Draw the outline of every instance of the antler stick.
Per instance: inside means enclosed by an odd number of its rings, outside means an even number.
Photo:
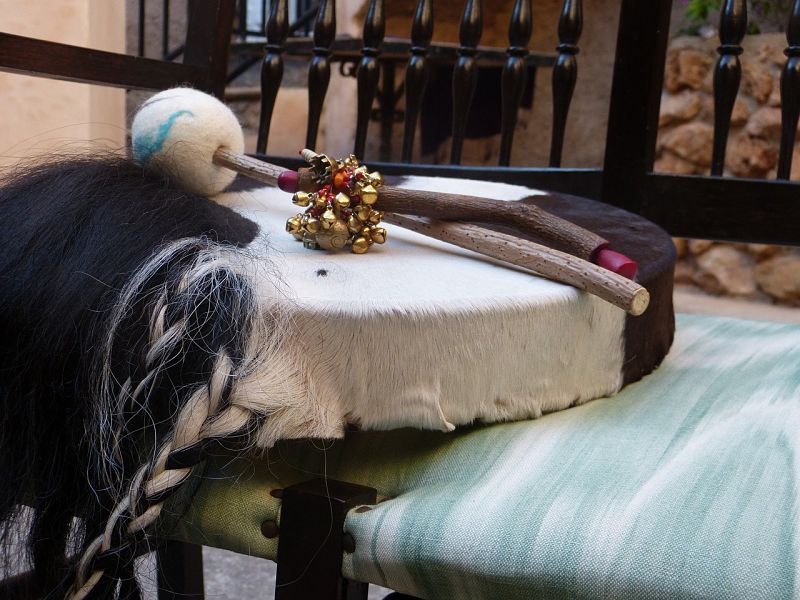
[[[430,221],[416,217],[385,213],[383,220],[427,236],[527,269],[547,278],[566,283],[595,295],[635,316],[642,314],[648,306],[650,297],[648,291],[637,283],[620,275],[569,254],[523,239],[472,224]]]
[[[504,225],[513,228],[555,248],[599,265],[604,268],[632,279],[636,272],[636,262],[610,249],[608,240],[567,220],[561,218],[538,207],[521,201],[508,201],[474,197],[465,195],[402,189],[383,185],[380,195],[380,211],[427,217],[440,220],[457,221],[468,221]],[[284,188],[282,174],[293,173],[277,166],[220,148],[214,155],[213,160],[215,164],[234,170],[255,179]],[[310,169],[301,168],[290,185],[301,191],[314,191],[317,187]]]

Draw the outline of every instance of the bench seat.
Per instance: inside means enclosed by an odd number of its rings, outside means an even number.
[[[278,538],[268,539],[261,534],[261,522],[279,518],[280,501],[269,492],[319,475],[377,488],[380,502],[370,510],[349,512],[345,527],[355,540],[355,553],[344,555],[344,576],[381,585],[424,598],[789,598],[800,594],[800,534],[797,515],[800,474],[800,326],[694,315],[678,315],[675,345],[659,370],[614,396],[524,422],[460,428],[451,433],[411,430],[349,433],[344,440],[330,443],[303,441],[281,443],[260,460],[217,458],[208,462],[185,513],[176,499],[173,508],[183,516],[163,525],[170,538],[276,559]]]

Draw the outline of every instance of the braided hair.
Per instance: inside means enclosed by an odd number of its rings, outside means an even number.
[[[34,570],[38,593],[46,597],[95,598],[138,595],[132,576],[133,558],[147,546],[146,529],[157,519],[166,499],[187,480],[192,469],[220,439],[243,448],[252,444],[258,431],[263,445],[271,443],[267,418],[302,401],[301,375],[280,352],[281,316],[255,291],[244,247],[255,238],[258,226],[230,210],[182,189],[120,157],[72,158],[25,166],[5,178],[0,193],[4,230],[0,243],[0,478],[0,533],[5,550],[12,547],[22,526],[25,550]],[[6,562],[20,553],[4,552]]]

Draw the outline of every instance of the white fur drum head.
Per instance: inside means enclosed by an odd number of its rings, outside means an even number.
[[[222,191],[232,182],[236,175],[233,171],[213,164],[213,155],[218,148],[223,147],[238,153],[244,152],[244,139],[240,124],[229,108],[212,96],[190,88],[173,88],[154,95],[141,106],[133,121],[132,128],[132,143],[134,159],[144,165],[169,174],[191,192],[212,196]]]
[[[255,276],[261,297],[276,298],[288,314],[287,346],[293,373],[302,374],[295,420],[273,415],[271,425],[282,430],[282,437],[339,437],[348,424],[371,430],[411,426],[448,431],[461,424],[531,418],[617,392],[624,383],[626,312],[592,295],[395,226],[388,226],[388,242],[363,255],[309,250],[284,231],[286,219],[296,212],[288,194],[271,187],[221,195],[215,200],[259,224],[261,235],[247,248],[258,264]],[[485,182],[408,177],[402,187],[452,192],[469,189],[490,197],[512,200],[538,194],[529,188]],[[295,422],[303,426],[292,432]]]

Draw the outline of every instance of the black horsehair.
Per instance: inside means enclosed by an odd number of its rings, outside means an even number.
[[[87,158],[73,157],[29,162],[4,177],[0,191],[3,230],[0,244],[0,521],[6,574],[20,555],[33,567],[39,596],[51,598],[138,598],[132,567],[135,550],[148,541],[141,531],[155,520],[167,495],[185,481],[211,440],[234,437],[245,445],[268,411],[234,390],[267,366],[262,360],[274,345],[280,317],[254,318],[257,311],[265,312],[249,278],[244,247],[256,238],[258,226],[225,207],[183,190],[160,175],[149,173],[128,159],[112,156]]]

